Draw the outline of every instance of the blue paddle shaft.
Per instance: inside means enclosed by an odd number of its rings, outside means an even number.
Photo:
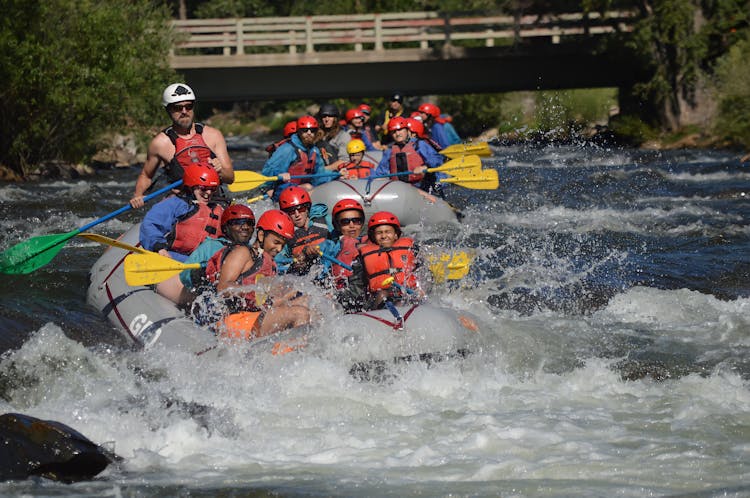
[[[353,267],[335,258],[324,253],[321,253],[321,257],[346,269],[350,271],[353,271]]]
[[[133,208],[129,203],[121,208],[78,229],[78,232],[83,232],[92,227],[116,217]],[[179,180],[163,188],[144,197],[144,203],[167,192],[182,185],[183,181]]]

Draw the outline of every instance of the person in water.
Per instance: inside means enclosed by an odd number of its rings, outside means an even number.
[[[183,184],[178,195],[169,197],[156,204],[146,213],[140,227],[140,241],[143,248],[182,262],[208,237],[217,239],[221,234],[221,219],[223,208],[211,200],[213,193],[218,189],[220,182],[218,174],[207,162],[184,167]],[[178,277],[174,276],[158,284],[155,290],[176,303],[180,303],[183,287]]]
[[[297,186],[289,186],[279,194],[279,208],[290,217],[294,225],[293,235],[289,238],[285,247],[277,259],[277,263],[284,263],[288,265],[288,271],[298,275],[304,275],[308,273],[312,265],[319,260],[322,251],[328,250],[328,245],[332,244],[328,239],[329,234],[333,229],[327,220],[328,210],[326,205],[318,203],[313,205],[310,196],[306,190]]]
[[[238,244],[226,247],[212,256],[206,267],[206,278],[221,300],[220,313],[216,329],[220,336],[247,339],[262,337],[291,328],[309,324],[311,315],[305,299],[295,290],[272,286],[261,299],[258,285],[263,279],[277,276],[277,268],[273,258],[280,252],[287,240],[293,236],[293,223],[287,214],[275,209],[264,212],[257,221],[256,238],[252,245]],[[193,308],[199,323],[215,322],[216,307],[207,306]]]
[[[421,264],[418,247],[412,238],[402,236],[399,219],[392,212],[382,211],[372,215],[368,222],[367,242],[358,248],[364,271],[364,277],[369,295],[368,309],[376,309],[382,307],[388,302],[393,304],[420,299],[424,294],[417,276],[417,271]]]
[[[342,179],[347,179],[368,178],[372,173],[376,165],[368,161],[364,161],[364,155],[366,148],[365,143],[359,139],[352,139],[347,146],[347,151],[349,155],[349,161],[340,165],[339,170]]]
[[[390,173],[400,173],[392,177],[412,184],[424,191],[429,193],[433,192],[437,193],[436,180],[446,176],[441,173],[437,176],[426,172],[428,168],[441,166],[444,160],[431,145],[417,138],[411,137],[407,118],[397,117],[390,120],[388,125],[393,141],[391,145],[385,151],[374,173],[375,176],[386,175]]]
[[[144,206],[143,196],[151,186],[158,168],[163,167],[171,182],[182,178],[182,168],[197,163],[208,163],[217,173],[224,184],[234,182],[234,171],[224,137],[218,129],[194,121],[194,108],[196,101],[195,93],[187,84],[177,83],[168,86],[163,92],[162,103],[172,123],[153,138],[148,147],[146,159],[136,182],[134,194],[129,203],[134,209]]]
[[[278,200],[278,196],[283,189],[290,184],[310,190],[315,186],[331,180],[335,176],[318,176],[326,172],[325,165],[320,152],[315,143],[319,129],[318,122],[313,116],[302,116],[297,121],[297,130],[290,140],[282,145],[266,160],[261,173],[266,176],[279,176],[281,180],[271,183],[267,183],[262,187],[273,200]],[[311,174],[310,178],[289,178],[293,176],[303,176]]]

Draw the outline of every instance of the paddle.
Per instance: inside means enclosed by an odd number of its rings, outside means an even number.
[[[439,153],[450,158],[455,158],[464,155],[474,154],[483,157],[489,157],[493,154],[487,142],[481,142],[474,144],[455,144],[442,149]]]
[[[470,156],[463,156],[449,161],[440,166],[426,169],[428,173],[453,171],[464,170],[477,170],[481,169],[481,159],[475,155]],[[366,178],[368,180],[383,178],[388,178],[393,176],[408,175],[414,174],[410,171],[403,171],[405,172],[400,172],[377,175],[372,175]]]
[[[271,182],[280,180],[281,176],[265,176],[256,172],[243,170],[235,171],[234,182],[228,185],[229,190],[233,192],[249,190],[256,188],[267,182]],[[340,176],[339,172],[328,172],[324,173],[307,175],[296,175],[290,176],[290,179],[316,178],[330,176]]]
[[[186,264],[153,252],[146,251],[145,253],[130,254],[125,258],[123,267],[127,284],[131,286],[147,285],[161,282],[185,270],[201,268],[201,263],[196,263]]]
[[[121,208],[75,230],[64,234],[52,234],[34,237],[18,244],[0,253],[0,273],[11,274],[28,274],[49,263],[68,240],[90,228],[113,218],[131,209],[130,203]],[[144,197],[144,203],[181,185],[183,180],[180,180]]]
[[[489,169],[479,171],[478,174],[470,175],[457,175],[452,177],[438,180],[442,183],[449,183],[461,186],[465,188],[480,190],[493,190],[498,188],[499,184],[498,174],[496,170]]]
[[[446,280],[459,280],[468,274],[473,256],[463,251],[452,253],[445,253],[438,255],[427,255],[428,266],[436,283],[441,283]]]
[[[149,251],[141,247],[137,247],[96,233],[85,232],[77,234],[77,235],[99,243],[115,247],[136,253],[145,254],[154,254]]]

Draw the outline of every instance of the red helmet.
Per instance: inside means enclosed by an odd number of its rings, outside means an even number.
[[[217,172],[207,163],[195,163],[184,168],[183,177],[183,182],[184,186],[192,188],[200,186],[217,188],[220,184],[220,180]]]
[[[289,186],[282,191],[279,196],[279,203],[280,209],[284,210],[288,208],[306,204],[311,206],[311,199],[308,193],[304,188],[296,186]]]
[[[413,111],[410,115],[409,117],[415,119],[422,121],[421,113],[418,111]]]
[[[356,210],[361,212],[364,218],[364,210],[362,206],[359,202],[354,199],[347,198],[339,201],[333,206],[332,211],[332,217],[334,221],[335,221],[338,214],[343,211],[350,210]]]
[[[368,222],[368,234],[374,230],[377,226],[384,225],[389,225],[393,226],[399,238],[401,234],[400,223],[397,217],[393,213],[385,211],[380,211],[373,214]],[[372,241],[373,237],[368,235]]]
[[[412,118],[407,118],[406,120],[407,124],[407,128],[418,136],[418,137],[423,138],[425,134],[424,127],[423,123],[419,120]]]
[[[273,232],[285,239],[288,240],[294,235],[294,226],[292,220],[287,214],[280,210],[272,209],[263,213],[258,220],[256,228],[264,230],[264,232]]]
[[[434,104],[430,103],[424,103],[419,106],[418,111],[429,115],[436,119],[440,116],[440,110],[438,106]]]
[[[223,211],[221,218],[221,225],[224,226],[230,221],[235,220],[249,220],[253,227],[255,224],[255,217],[251,209],[247,206],[240,204],[232,204]]]
[[[388,132],[392,132],[407,127],[407,123],[405,118],[399,116],[389,119],[388,124]]]
[[[297,131],[297,121],[288,121],[284,127],[283,132],[284,137],[287,138],[289,137]]]
[[[369,115],[371,114],[371,107],[368,105],[363,103],[358,106],[358,109],[364,113],[364,114]]]
[[[302,129],[319,128],[319,125],[316,119],[311,116],[307,115],[299,118],[296,123],[297,129],[298,131]]]
[[[345,116],[346,122],[351,122],[353,119],[358,118],[364,118],[364,113],[359,109],[349,109],[348,111],[347,109]]]

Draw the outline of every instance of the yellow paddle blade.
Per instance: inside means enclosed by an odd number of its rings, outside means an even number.
[[[268,196],[267,194],[261,194],[261,195],[247,199],[245,202],[246,204],[250,204],[264,199],[265,198],[269,197]]]
[[[467,155],[452,159],[441,166],[427,169],[428,172],[440,172],[460,170],[480,170],[482,165],[480,157],[476,155]]]
[[[489,169],[485,170],[481,170],[478,175],[468,175],[460,173],[452,177],[438,180],[442,183],[452,183],[469,189],[488,190],[493,190],[499,187],[499,183],[498,174],[496,170]]]
[[[436,283],[441,283],[447,280],[459,280],[467,275],[469,271],[473,256],[464,251],[460,251],[452,253],[445,253],[438,255],[427,255],[428,266]]]
[[[99,243],[122,249],[136,253],[151,253],[141,247],[133,246],[99,234],[88,232],[84,232],[77,234],[77,235]]]
[[[449,146],[441,150],[439,153],[450,158],[461,157],[459,156],[472,154],[483,157],[489,157],[493,154],[487,142],[480,142],[474,144],[470,143],[466,144],[457,144]]]
[[[200,263],[185,264],[167,257],[152,252],[148,252],[144,254],[130,254],[125,258],[124,263],[125,278],[128,285],[134,286],[154,284],[163,281],[188,269],[197,269],[201,267]]]
[[[267,182],[271,181],[275,181],[280,178],[277,176],[269,177],[255,172],[243,170],[235,171],[234,182],[228,185],[228,189],[232,192],[235,192],[251,190],[258,187]]]

